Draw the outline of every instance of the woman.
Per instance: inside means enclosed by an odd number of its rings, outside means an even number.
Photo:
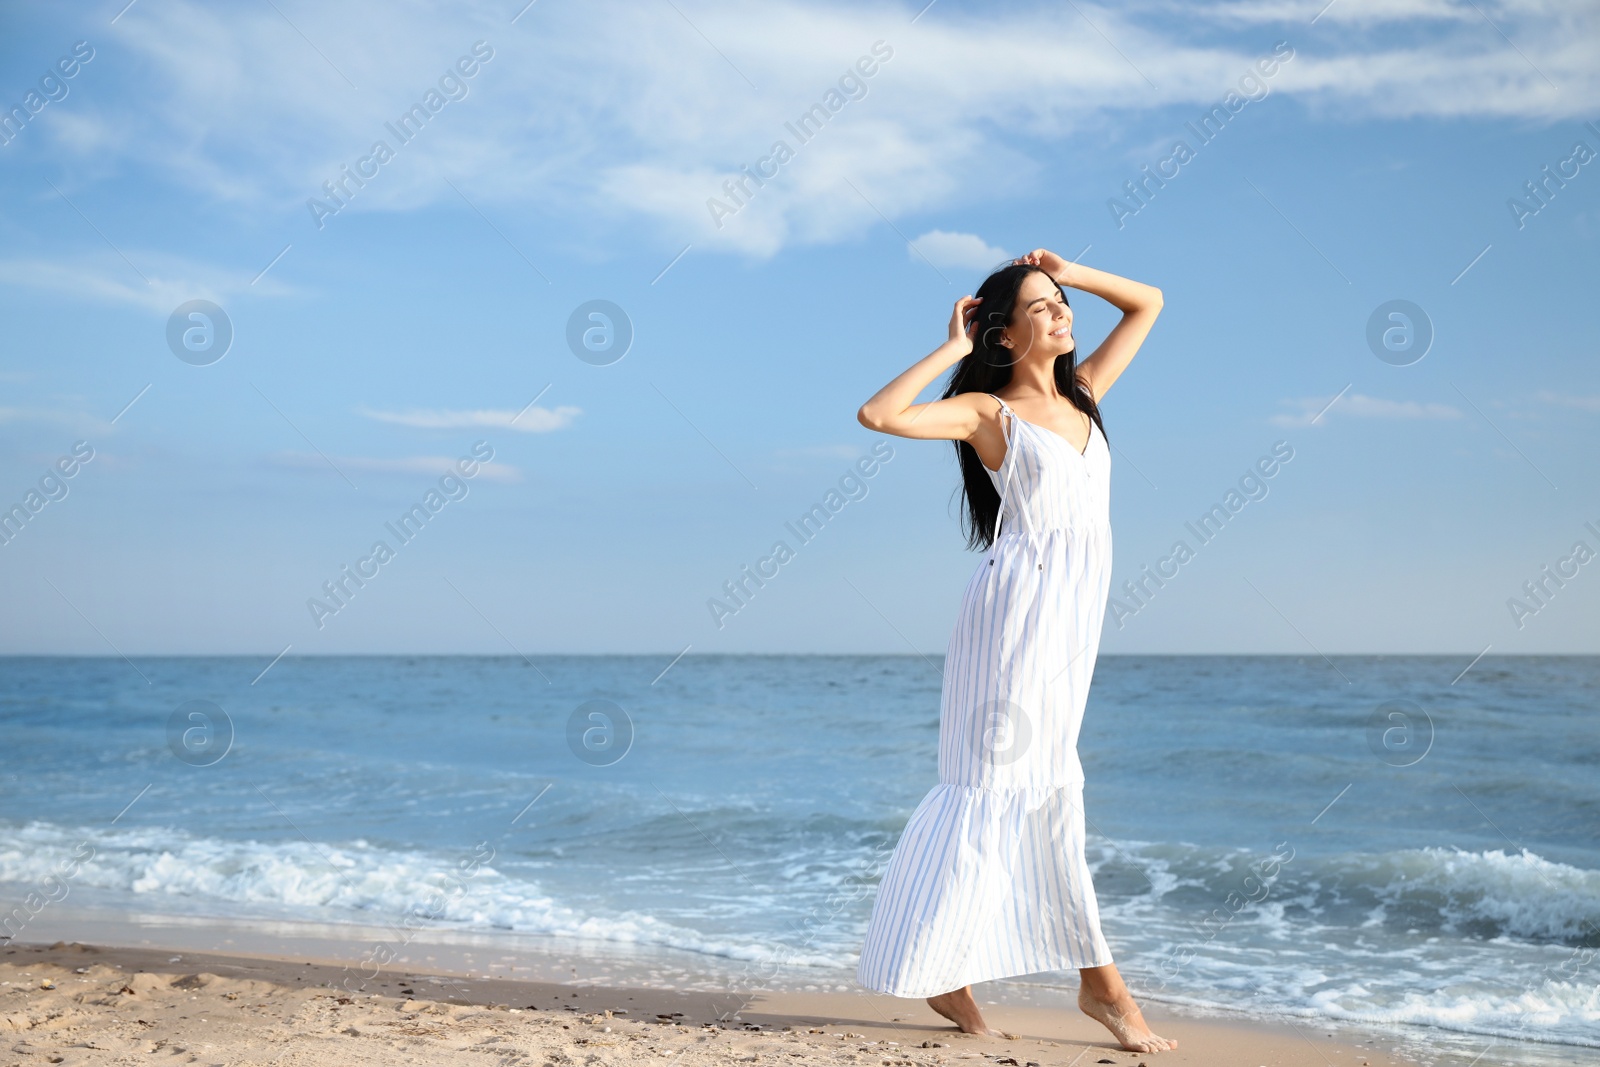
[[[907,438],[954,440],[963,476],[969,546],[987,551],[969,584],[947,653],[941,702],[939,781],[910,818],[882,880],[863,948],[858,979],[868,989],[922,998],[966,1033],[991,1034],[969,990],[976,982],[1044,971],[1080,969],[1079,1005],[1130,1051],[1155,1052],[1177,1045],[1151,1032],[1119,975],[1099,927],[1098,910],[1084,851],[1083,775],[1076,748],[1110,583],[1109,452],[1098,403],[1142,345],[1163,304],[1159,289],[1074,263],[1040,248],[989,275],[975,296],[956,301],[946,342],[867,400],[857,416],[867,428]],[[1065,286],[1095,294],[1122,310],[1122,319],[1095,352],[1078,364]],[[941,400],[916,404],[919,393],[953,364],[956,368]]]

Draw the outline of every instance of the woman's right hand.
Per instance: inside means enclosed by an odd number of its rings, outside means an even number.
[[[949,339],[882,388],[858,410],[858,421],[866,428],[903,437],[919,439],[968,440],[983,424],[978,399],[983,399],[985,412],[993,404],[977,393],[966,393],[921,404],[916,403],[917,396],[940,375],[973,351],[977,324],[976,313],[981,300],[970,295],[955,301],[949,327]]]
[[[970,354],[973,349],[973,338],[975,331],[977,305],[981,303],[981,298],[966,296],[956,301],[949,327],[949,343],[956,346],[963,356]]]

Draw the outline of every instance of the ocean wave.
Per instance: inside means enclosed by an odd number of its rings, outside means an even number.
[[[1465,1033],[1482,1034],[1505,1039],[1600,1047],[1600,987],[1593,983],[1546,980],[1522,992],[1496,994],[1484,991],[1420,994],[1412,991],[1386,1004],[1365,1003],[1362,998],[1331,992],[1310,996],[1308,1014],[1357,1022],[1424,1025]]]
[[[1477,940],[1500,938],[1583,947],[1600,946],[1600,872],[1553,862],[1525,849],[1519,852],[1430,847],[1369,854],[1303,855],[1283,861],[1292,849],[1251,851],[1142,842],[1092,847],[1097,890],[1134,915],[1157,905],[1182,911],[1208,910],[1231,898],[1250,902],[1236,909],[1238,920],[1265,923],[1282,918],[1282,908],[1297,909],[1322,925],[1440,932]]]
[[[346,915],[363,921],[421,914],[436,924],[594,938],[682,949],[735,959],[760,960],[781,952],[789,962],[838,966],[850,963],[838,946],[780,949],[775,938],[718,938],[640,911],[562,901],[523,872],[507,872],[463,849],[457,855],[376,847],[361,839],[340,843],[228,841],[169,828],[73,830],[38,821],[19,827],[0,826],[0,882],[39,883],[60,867],[78,842],[88,841],[97,855],[74,876],[77,883],[140,895],[179,897]],[[1091,863],[1102,905],[1117,921],[1192,929],[1207,916],[1279,936],[1298,928],[1439,932],[1479,942],[1502,938],[1534,944],[1600,947],[1600,873],[1546,860],[1535,853],[1428,848],[1321,856],[1146,842],[1111,843],[1091,838]],[[864,845],[818,854],[787,853],[755,865],[774,885],[755,902],[781,927],[780,905],[806,898],[855,887],[855,897],[870,898]],[[661,870],[654,877],[675,882],[691,872]],[[645,871],[617,875],[637,882]]]
[[[378,848],[361,839],[340,843],[229,841],[190,835],[174,829],[76,830],[35,822],[22,827],[0,827],[0,882],[49,887],[60,872],[76,867],[65,884],[80,885],[142,896],[197,899],[245,916],[257,908],[322,920],[499,930],[592,939],[688,951],[753,964],[792,966],[838,965],[835,955],[753,939],[715,937],[635,911],[607,908],[588,912],[555,900],[536,882],[504,873],[493,865],[493,851],[466,849],[453,858],[424,852]],[[93,857],[73,865],[72,855]]]
[[[1507,937],[1572,945],[1600,945],[1600,871],[1585,870],[1547,860],[1526,849],[1514,854],[1502,850],[1474,852],[1439,847],[1384,853],[1366,864],[1359,857],[1345,860],[1354,875],[1373,888],[1385,909],[1419,910],[1438,915],[1445,931],[1468,936]]]
[[[1322,1018],[1384,1028],[1402,1043],[1414,1027],[1560,1045],[1600,1047],[1600,987],[1594,979],[1600,940],[1600,872],[1551,861],[1532,852],[1428,847],[1367,854],[1289,855],[1288,849],[1255,851],[1145,842],[1091,841],[1091,859],[1105,927],[1135,994],[1205,1012]],[[1062,975],[1059,980],[1074,987],[1076,975]]]
[[[1457,1031],[1579,1044],[1600,1044],[1600,992],[1591,980],[1600,912],[1600,873],[1517,852],[1430,848],[1324,855],[1091,839],[1090,858],[1106,927],[1133,986],[1162,1000],[1212,1010],[1266,1010],[1367,1023],[1421,1024]],[[758,865],[762,892],[738,885],[736,899],[706,883],[703,869],[686,861],[673,868],[633,867],[593,883],[554,891],[513,857],[465,847],[457,852],[396,849],[359,839],[337,842],[224,840],[171,828],[75,829],[37,822],[0,828],[0,881],[20,889],[43,884],[86,844],[94,849],[69,882],[140,900],[222,915],[521,932],[693,952],[752,969],[815,968],[843,979],[854,966],[858,929],[872,898],[866,846],[837,842],[832,852],[783,851]],[[669,883],[704,907],[648,914],[648,887]],[[850,912],[813,907],[804,938],[794,910],[826,893],[835,900],[850,889]]]
[[[1404,1044],[1407,1027],[1427,1027],[1463,1035],[1486,1036],[1500,1040],[1572,1047],[1600,1047],[1600,987],[1592,982],[1546,979],[1521,990],[1407,990],[1373,987],[1356,979],[1329,986],[1331,976],[1314,970],[1303,975],[1273,974],[1272,996],[1242,1003],[1221,1001],[1196,990],[1169,990],[1150,998],[1185,1007],[1202,1014],[1228,1014],[1268,1020],[1281,1017],[1332,1020],[1386,1030]],[[1545,1062],[1572,1063],[1565,1056]]]

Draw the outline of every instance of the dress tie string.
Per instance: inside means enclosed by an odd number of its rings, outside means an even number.
[[[998,474],[1001,480],[1000,505],[996,518],[995,535],[996,541],[1000,533],[1001,521],[1005,513],[1012,468],[1016,451],[1014,440],[1018,418],[1006,402],[993,394],[985,394],[998,401],[1004,421],[1003,428],[1008,451]],[[1019,510],[1029,546],[1037,557],[1038,549],[1035,532],[1026,508]],[[993,548],[991,542],[991,564]]]

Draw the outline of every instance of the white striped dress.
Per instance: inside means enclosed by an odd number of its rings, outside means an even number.
[[[1113,960],[1099,925],[1098,908],[1085,855],[1083,775],[1076,744],[1095,663],[1110,580],[1109,445],[1094,425],[1081,455],[1063,436],[1021,418],[997,398],[1006,426],[1007,451],[999,472],[989,472],[1002,499],[999,534],[969,582],[945,660],[940,719],[939,782],[912,813],[880,884],[859,964],[858,982],[869,989],[905,997],[929,997],[996,978],[1105,965]]]

